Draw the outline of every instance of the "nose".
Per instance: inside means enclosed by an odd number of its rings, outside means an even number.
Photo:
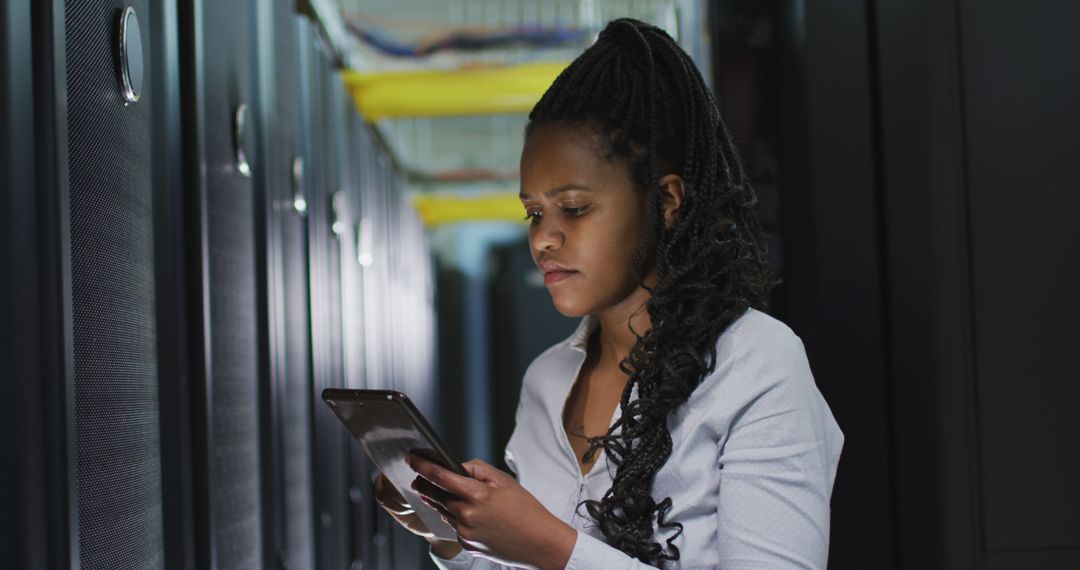
[[[533,248],[539,252],[556,250],[562,246],[565,241],[565,236],[562,231],[554,221],[542,215],[530,233],[530,240]]]

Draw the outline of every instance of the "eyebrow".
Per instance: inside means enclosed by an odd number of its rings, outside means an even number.
[[[551,198],[559,194],[572,190],[585,190],[587,191],[592,190],[587,186],[582,184],[572,183],[561,185],[544,192],[544,196]],[[532,195],[522,192],[518,194],[520,199],[527,199],[532,198]]]

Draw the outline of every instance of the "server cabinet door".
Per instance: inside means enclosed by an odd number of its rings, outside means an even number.
[[[264,234],[266,239],[269,343],[269,400],[273,411],[263,423],[265,433],[274,433],[269,460],[263,458],[275,483],[264,508],[274,508],[273,534],[265,539],[271,543],[263,552],[274,552],[280,564],[287,568],[301,570],[315,567],[311,463],[312,456],[309,327],[306,239],[304,234],[310,174],[309,156],[303,140],[302,91],[299,79],[303,21],[294,13],[294,2],[280,0],[273,2],[269,17],[273,59],[261,62],[261,71],[270,74],[260,84],[270,92],[264,94],[268,115],[264,137],[268,150],[269,164],[265,165],[267,201],[264,209],[268,222]]]
[[[343,203],[347,206],[349,223],[345,237],[341,240],[342,256],[343,315],[346,376],[346,385],[359,388],[368,387],[365,365],[368,355],[364,349],[364,319],[367,308],[364,302],[363,272],[368,262],[366,244],[362,244],[364,234],[361,211],[365,154],[372,151],[363,121],[351,106],[351,102],[346,101],[347,144],[343,172],[345,179]],[[383,510],[374,502],[373,468],[358,444],[351,443],[349,469],[351,520],[351,555],[354,564],[362,564],[364,568],[373,568],[374,518]]]
[[[195,232],[191,266],[197,271],[193,281],[192,321],[199,324],[192,346],[198,349],[197,398],[193,404],[199,436],[196,443],[197,538],[201,568],[255,568],[263,566],[259,413],[259,323],[257,307],[261,301],[256,277],[255,190],[251,175],[261,157],[255,156],[254,133],[256,119],[253,72],[257,55],[253,49],[254,4],[245,1],[195,2],[183,6],[186,109],[188,172],[193,182],[192,226]]]
[[[1080,116],[1075,107],[1080,94],[1080,72],[1075,65],[1057,63],[1058,53],[1078,53],[1080,42],[1073,30],[1080,21],[1080,5],[1030,1],[1018,13],[1009,2],[957,1],[963,31],[957,38],[963,63],[963,94],[972,320],[972,353],[980,487],[981,522],[987,568],[1074,568],[1080,565],[1080,518],[1076,514],[1080,493],[1073,481],[1080,470],[1080,456],[1062,449],[1080,432],[1075,404],[1080,396],[1080,364],[1072,353],[1077,339],[1076,324],[1080,316],[1080,271],[1074,261],[1080,256],[1080,230],[1073,219],[1080,208],[1080,176],[1072,162],[1080,129]],[[1012,50],[999,44],[1003,33],[1017,43]],[[1038,145],[1004,145],[1006,140],[1041,141]],[[1015,113],[1001,113],[1004,108],[1023,110]]]
[[[112,0],[76,1],[65,1],[68,180],[70,188],[71,297],[74,347],[78,554],[80,565],[85,568],[128,566],[145,568],[162,567],[164,560],[162,492],[158,397],[159,381],[155,303],[152,149],[161,142],[152,128],[151,103],[155,94],[147,76],[161,71],[147,65],[156,34],[149,12],[158,7],[142,0],[128,3]]]
[[[412,347],[407,346],[403,335],[408,325],[406,304],[412,301],[405,293],[406,288],[402,280],[410,254],[403,231],[403,220],[406,208],[410,207],[404,199],[397,177],[388,158],[380,156],[381,169],[384,173],[382,228],[378,236],[384,252],[381,268],[385,290],[385,305],[389,310],[384,314],[385,328],[390,344],[387,356],[387,368],[394,389],[408,393],[422,412],[430,415],[429,378],[424,378],[425,382],[414,382],[407,375],[406,359],[422,360],[422,344],[417,343],[416,352],[411,354]],[[424,540],[395,523],[392,528],[394,568],[419,568],[428,546]]]
[[[1072,161],[1080,120],[1073,107],[1080,94],[1077,67],[1059,57],[1080,47],[1074,32],[1080,9],[1075,3],[1030,2],[1020,7],[1004,2],[951,1],[927,3],[878,1],[875,12],[879,36],[882,182],[886,221],[890,324],[889,334],[894,391],[896,484],[898,538],[904,554],[897,568],[1070,569],[1080,567],[1080,521],[1074,512],[1080,496],[1073,482],[1080,463],[1072,451],[1079,370],[1073,351],[1080,308],[1076,294],[1080,279],[1075,262],[1080,235],[1073,214],[1080,206],[1076,190],[1080,181]],[[1002,34],[1009,34],[1009,47],[999,45]]]
[[[352,293],[362,295],[362,312],[359,316],[359,338],[362,345],[350,345],[350,350],[361,351],[364,355],[360,373],[364,376],[365,388],[390,388],[384,360],[389,350],[389,338],[382,329],[386,305],[381,279],[385,272],[386,259],[381,252],[379,202],[384,183],[379,151],[367,133],[358,137],[353,156],[358,168],[359,183],[354,200],[357,218],[357,263],[362,262],[357,288]],[[366,555],[368,567],[378,569],[395,568],[392,556],[392,539],[393,527],[398,525],[372,501],[367,510],[369,516],[366,534],[371,542]],[[353,485],[362,484],[359,480],[360,474],[367,468],[369,480],[375,469],[364,459],[354,461]]]
[[[310,131],[304,134],[310,141],[310,168],[313,174],[313,185],[308,197],[307,235],[309,262],[309,299],[311,316],[313,436],[314,448],[313,468],[315,493],[317,568],[345,568],[348,564],[348,522],[347,515],[348,485],[346,478],[347,433],[321,400],[321,392],[324,388],[342,386],[340,304],[337,240],[334,234],[333,196],[339,183],[338,172],[339,161],[336,129],[342,128],[331,104],[342,87],[326,58],[315,47],[316,40],[313,32],[308,35],[305,66],[300,83],[309,89],[306,109]]]

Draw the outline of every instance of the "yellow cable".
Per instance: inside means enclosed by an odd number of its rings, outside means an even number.
[[[427,227],[449,223],[486,220],[517,221],[524,223],[525,211],[518,196],[512,193],[494,193],[471,197],[466,197],[444,194],[415,194],[412,198],[413,203]]]
[[[365,119],[372,122],[385,118],[512,113],[529,112],[568,62],[551,62],[493,67],[476,67],[450,71],[433,70],[372,73],[346,71],[342,73],[343,81],[351,93],[356,106]]]

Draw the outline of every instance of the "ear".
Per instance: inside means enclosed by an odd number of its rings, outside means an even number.
[[[677,212],[681,206],[683,202],[685,191],[685,182],[681,176],[674,174],[669,174],[661,177],[659,181],[660,189],[661,202],[663,209],[664,222],[666,227],[670,227],[675,220]]]

